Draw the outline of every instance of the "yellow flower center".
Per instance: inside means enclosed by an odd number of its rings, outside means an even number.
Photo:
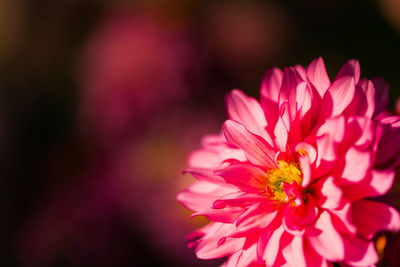
[[[298,164],[293,162],[278,161],[279,168],[275,169],[268,170],[266,174],[268,179],[267,184],[269,188],[273,195],[273,198],[282,202],[286,201],[287,195],[283,189],[282,184],[284,182],[291,184],[294,180],[298,185],[301,185],[302,179],[302,174]]]

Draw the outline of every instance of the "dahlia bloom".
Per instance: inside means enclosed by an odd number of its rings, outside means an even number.
[[[238,90],[231,91],[226,100],[229,119],[223,125],[222,134],[204,136],[201,148],[190,155],[186,172],[191,174],[198,180],[176,196],[181,203],[194,212],[193,216],[202,215],[209,219],[211,223],[189,235],[189,247],[193,247],[198,258],[209,259],[230,256],[223,266],[331,266],[333,262],[346,266],[370,266],[377,263],[378,258],[372,239],[375,233],[382,230],[396,231],[400,230],[400,215],[393,207],[371,200],[386,193],[392,185],[400,149],[400,116],[388,116],[384,111],[388,103],[388,85],[381,79],[360,79],[359,61],[350,60],[342,67],[332,83],[327,74],[323,60],[319,57],[306,68],[299,66],[269,70],[262,81],[260,102]]]
[[[123,133],[132,131],[132,124],[137,130],[137,123],[147,120],[173,103],[185,97],[187,89],[186,78],[193,55],[193,48],[187,39],[183,38],[185,28],[173,24],[169,24],[167,20],[148,15],[138,15],[130,9],[123,11],[118,11],[107,16],[102,24],[90,37],[83,51],[78,70],[78,79],[82,88],[82,100],[80,109],[81,125],[83,129],[107,144],[112,140],[119,139]]]

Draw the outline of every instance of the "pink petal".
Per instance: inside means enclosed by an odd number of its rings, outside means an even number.
[[[295,69],[301,78],[302,80],[306,81],[307,79],[306,69],[301,65],[298,64],[294,66]]]
[[[274,266],[273,264],[271,267],[290,267],[287,265],[287,261],[284,258],[282,254],[282,251],[280,251],[277,256],[275,260]],[[265,267],[265,265],[261,266],[264,267]]]
[[[264,201],[255,204],[237,218],[236,224],[238,232],[245,234],[252,231],[264,229],[270,225],[277,215],[278,209],[278,204],[274,201]]]
[[[294,236],[294,237],[291,243],[282,250],[282,253],[286,261],[288,262],[289,266],[303,267],[307,267],[308,266],[306,262],[306,256],[304,250],[304,242],[303,237],[299,236]]]
[[[258,242],[257,253],[265,262],[266,266],[273,266],[277,258],[280,247],[281,239],[287,239],[289,234],[284,234],[284,228],[281,226],[275,230],[269,229],[265,229],[261,234]]]
[[[337,186],[334,181],[334,178],[330,176],[330,177],[323,178],[319,180],[311,186],[314,198],[320,207],[327,209],[335,209],[341,206],[343,193],[340,187]]]
[[[328,267],[328,264],[327,260],[317,253],[312,247],[306,239],[305,238],[303,248],[306,260],[306,266],[313,266]],[[331,264],[329,264],[330,267],[331,267]]]
[[[319,208],[317,207],[315,202],[311,194],[307,193],[306,192],[305,197],[307,199],[303,205],[295,210],[294,217],[294,221],[298,224],[304,226],[311,224],[317,219],[320,212]]]
[[[279,115],[283,122],[289,134],[291,132],[292,124],[295,118],[290,116],[292,115],[290,113],[289,101],[285,101],[280,105]]]
[[[326,71],[325,65],[323,59],[320,57],[312,61],[307,69],[307,75],[308,79],[312,85],[316,88],[321,98],[323,97],[326,91],[330,85],[330,80]]]
[[[400,128],[400,115],[395,115],[397,116],[388,116],[381,119],[380,120],[381,123],[385,125],[388,129],[392,130]]]
[[[308,83],[306,82],[301,82],[297,87],[297,94],[296,98],[298,103],[297,109],[298,107],[298,115],[301,122],[303,135],[307,136],[312,127],[311,126],[313,118],[318,116],[314,114],[317,108],[317,105],[315,105],[315,101],[312,89],[310,88]],[[319,106],[318,109],[319,111]]]
[[[270,100],[269,101],[277,103],[278,102],[279,92],[281,87],[282,79],[283,74],[281,70],[277,68],[274,68],[267,71],[263,79],[261,86],[261,87],[260,93],[262,101],[264,99]]]
[[[357,228],[354,223],[353,219],[351,215],[351,202],[347,202],[341,207],[342,208],[329,210],[334,225],[336,229],[343,233],[354,235],[357,233]]]
[[[284,182],[282,182],[282,188],[286,195],[286,197],[285,201],[289,201],[291,199],[293,200],[297,207],[298,206],[302,204],[303,204],[303,190],[299,184],[298,186],[298,183],[293,181],[292,183]]]
[[[282,79],[282,71],[277,68],[273,68],[275,69],[268,70],[262,82],[261,87],[260,95],[261,99],[261,105],[263,109],[265,114],[269,114],[266,118],[270,130],[273,130],[278,119],[278,100]]]
[[[246,162],[247,160],[245,153],[240,149],[238,148],[226,148],[219,151],[221,159],[224,159],[218,167],[222,167],[224,166],[226,162]]]
[[[302,124],[301,117],[296,113],[294,118],[293,119],[289,117],[287,112],[284,113],[286,114],[282,114],[281,117],[282,117],[289,135],[288,136],[288,142],[292,144],[295,144],[300,142],[304,140],[302,130],[303,126]]]
[[[373,114],[373,117],[375,117],[380,113],[386,109],[389,104],[389,84],[385,82],[383,78],[376,78],[371,80],[374,86],[375,90],[375,110]]]
[[[329,260],[334,261],[342,261],[344,258],[344,242],[339,232],[335,228],[332,223],[331,217],[328,212],[324,211],[321,214],[315,225],[315,230],[309,230],[307,235],[306,235],[309,242],[314,249],[321,255]]]
[[[219,147],[221,145],[226,145],[226,140],[223,134],[207,134],[202,137],[201,142],[202,146],[209,149],[215,149],[215,147]]]
[[[294,212],[296,208],[296,207],[290,205],[286,205],[283,212],[282,219],[282,224],[286,232],[290,233],[292,235],[296,236],[300,236],[304,235],[305,231],[304,227],[297,224],[294,220]]]
[[[361,81],[360,82],[359,84],[366,96],[367,103],[367,107],[366,111],[364,115],[365,116],[371,119],[375,110],[375,88],[372,82],[366,79],[365,79]]]
[[[355,87],[354,78],[346,76],[342,78],[335,81],[329,88],[326,92],[322,100],[321,109],[320,120],[321,122],[330,117],[340,116],[343,112],[349,105],[352,101],[355,95]]]
[[[240,250],[236,252],[229,256],[228,260],[221,265],[219,266],[222,267],[237,267],[238,265],[239,258],[242,256],[242,251]]]
[[[205,230],[210,228],[213,224],[211,223],[202,228],[195,231],[186,236],[186,240],[188,243],[187,247],[191,249],[194,249],[197,245],[200,240],[205,234]]]
[[[274,160],[275,151],[273,149],[269,144],[260,137],[251,133],[241,124],[237,122],[231,120],[227,120],[223,126],[223,131],[227,140],[232,144],[242,149],[246,155],[249,161],[256,165],[262,166],[267,168],[271,168],[276,167]]]
[[[386,124],[383,129],[384,129],[383,136],[379,144],[378,149],[376,156],[376,160],[375,165],[379,165],[384,164],[391,161],[394,157],[400,153],[400,127],[396,127],[394,120],[391,124]],[[394,117],[399,119],[398,122],[400,122],[400,116]]]
[[[214,222],[228,223],[232,223],[237,219],[239,215],[243,213],[244,209],[239,207],[226,207],[222,209],[205,208],[207,209],[200,210],[196,212],[191,215],[191,218],[198,216],[203,216],[210,220]]]
[[[352,236],[344,235],[343,239],[345,246],[345,257],[344,261],[352,266],[374,266],[378,261],[378,256],[374,246],[374,242],[368,242],[357,236]]]
[[[314,177],[319,177],[324,176],[330,172],[338,156],[338,152],[339,144],[342,143],[345,136],[346,130],[346,122],[344,116],[338,116],[340,117],[331,118],[327,120],[322,124],[314,129],[311,134],[316,136],[315,139],[317,155],[316,166]]]
[[[267,180],[268,180],[266,175],[264,171],[257,167],[249,164],[235,164],[223,169],[217,170],[216,169],[215,174],[222,177],[227,183],[232,184],[236,186],[245,192],[254,193],[261,193],[265,192]]]
[[[189,156],[187,165],[189,166],[189,169],[213,169],[220,168],[228,161],[247,161],[246,157],[242,150],[233,147],[226,143],[222,145],[219,145],[212,150],[210,149],[207,150],[203,149],[196,150],[192,152]]]
[[[344,66],[340,69],[336,77],[335,76],[335,81],[343,77],[348,76],[352,76],[354,79],[355,83],[359,83],[358,82],[360,78],[360,65],[358,61],[354,59],[350,59],[352,60],[347,61]]]
[[[232,188],[222,186],[203,181],[199,181],[194,183],[181,192],[177,196],[177,200],[190,210],[195,211],[206,209],[211,207],[215,199],[219,198],[232,192]]]
[[[347,186],[343,187],[345,197],[351,201],[354,201],[362,198],[369,197],[374,197],[381,196],[385,194],[389,191],[392,186],[395,176],[395,172],[391,170],[374,170],[374,168],[371,172],[369,177],[360,183]]]
[[[196,150],[192,152],[191,152],[188,159],[188,166],[192,167],[203,168],[214,168],[218,167],[221,163],[221,159],[218,153],[214,151],[200,150]]]
[[[350,148],[346,153],[344,157],[344,168],[342,174],[342,178],[340,179],[340,183],[344,184],[357,183],[361,181],[366,178],[371,168],[372,163],[371,161],[372,157],[371,156],[370,151],[361,151],[355,148]]]
[[[306,96],[307,92],[311,95],[309,85],[307,82],[303,81],[304,82],[300,82],[296,87],[296,99],[298,111],[300,110],[304,103],[305,102],[309,102],[305,104],[307,105],[311,105],[311,99],[307,99],[306,101]],[[310,108],[309,106],[308,108]]]
[[[227,143],[227,141],[224,135],[221,130],[221,133],[219,134],[208,134],[204,135],[201,139],[201,144],[204,148],[205,149],[211,151],[218,152],[222,149],[220,148],[231,148],[235,147]]]
[[[313,134],[317,136],[323,136],[327,134],[332,137],[333,141],[340,143],[341,143],[346,135],[347,131],[346,126],[346,120],[344,116],[341,116],[337,117],[328,119],[322,124],[313,131],[314,133]],[[318,152],[320,152],[319,149]]]
[[[247,207],[255,203],[262,201],[266,199],[266,195],[243,193],[241,190],[240,192],[236,192],[225,195],[222,197],[214,201],[213,206],[214,209],[220,209],[226,207],[227,205],[235,207]]]
[[[338,145],[331,136],[330,136],[326,134],[326,135],[318,137],[315,141],[316,141],[316,145],[318,153],[318,155],[316,163],[316,167],[314,175],[314,177],[319,177],[324,176],[330,172],[334,165],[337,158],[338,151]]]
[[[257,244],[256,240],[251,240],[254,238],[247,238],[242,253],[238,259],[236,267],[237,266],[260,267],[264,266],[263,262],[257,257]],[[251,243],[249,244],[246,243]]]
[[[301,156],[300,155],[299,160],[301,167],[303,176],[302,185],[300,186],[304,187],[307,187],[310,183],[312,178],[311,175],[311,164],[310,159],[306,154],[305,156]]]
[[[375,102],[374,104],[373,86],[371,82],[363,78],[358,85],[356,85],[355,95],[353,99],[346,109],[343,113],[349,116],[363,116],[371,118],[374,110]],[[369,97],[371,102],[369,104],[367,97]],[[367,95],[367,93],[371,94],[373,95]]]
[[[227,106],[228,112],[230,119],[235,120],[243,124],[249,131],[262,137],[271,145],[273,144],[270,135],[266,132],[267,122],[264,113],[258,101],[251,97],[246,96],[244,93],[239,90],[233,90],[227,97]]]
[[[297,71],[293,68],[285,68],[283,73],[282,82],[281,88],[279,94],[279,108],[281,108],[283,103],[287,102],[288,104],[288,109],[287,111],[289,115],[292,120],[295,116],[297,111],[297,107],[296,90],[297,86],[302,80]]]
[[[314,146],[311,145],[307,143],[303,142],[300,143],[298,143],[295,148],[296,152],[300,152],[298,151],[300,150],[304,152],[304,150],[307,154],[306,155],[308,156],[310,160],[310,164],[313,164],[315,161],[317,157],[317,152]]]
[[[314,173],[314,177],[318,177],[325,176],[332,168],[338,156],[338,146],[343,140],[345,136],[346,130],[346,122],[344,116],[341,116],[333,118],[327,120],[322,124],[314,129],[311,134],[316,136],[315,141],[316,145],[316,149],[318,152],[316,164],[316,168]]]
[[[365,117],[350,117],[347,121],[346,132],[351,133],[351,134],[346,135],[341,145],[341,149],[346,149],[350,147],[354,146],[362,150],[369,149],[371,144],[376,136],[376,129],[373,121]]]
[[[400,230],[400,216],[398,212],[394,208],[382,203],[375,202],[367,200],[360,200],[353,203],[351,211],[353,219],[358,228],[359,233],[364,237],[370,240],[377,231],[383,230],[387,230],[395,232]]]
[[[286,128],[285,124],[282,119],[283,118],[279,117],[274,130],[275,139],[275,143],[279,151],[285,152],[288,139],[288,131]]]
[[[211,259],[220,258],[234,253],[242,248],[246,238],[228,238],[221,244],[219,244],[219,240],[225,236],[232,228],[232,224],[217,223],[213,223],[210,227],[206,228],[207,229],[204,237],[200,240],[195,248],[196,255],[200,259]]]
[[[200,168],[188,168],[183,171],[184,175],[185,173],[189,173],[195,178],[200,181],[206,181],[212,183],[219,184],[224,186],[228,186],[223,178],[219,176],[214,174],[214,170],[210,169]]]

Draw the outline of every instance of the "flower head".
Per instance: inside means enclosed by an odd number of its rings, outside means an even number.
[[[388,205],[370,200],[386,193],[392,185],[400,151],[400,116],[389,116],[384,111],[388,103],[388,85],[381,79],[360,79],[359,61],[350,60],[342,67],[332,83],[327,75],[323,60],[319,57],[306,68],[299,66],[286,68],[282,71],[276,68],[267,72],[261,86],[261,102],[236,89],[227,96],[228,119],[223,125],[222,134],[204,136],[201,148],[190,155],[186,171],[199,180],[178,194],[178,200],[194,212],[193,216],[201,215],[206,217],[212,222],[189,236],[189,246],[195,249],[197,257],[207,259],[229,256],[224,266],[328,266],[332,261],[352,266],[370,266],[377,262],[378,258],[372,239],[376,232],[382,230],[396,231],[400,229],[400,217],[398,212]]]
[[[124,11],[117,11],[107,16],[104,21],[88,40],[80,60],[78,76],[82,89],[82,98],[80,115],[83,130],[98,138],[104,143],[109,143],[121,137],[122,133],[132,132],[132,124],[136,130],[137,124],[148,120],[148,117],[159,113],[175,101],[185,97],[187,86],[185,78],[190,66],[190,61],[193,57],[193,48],[183,34],[185,28],[166,23],[165,19],[143,14],[139,16],[129,8]]]

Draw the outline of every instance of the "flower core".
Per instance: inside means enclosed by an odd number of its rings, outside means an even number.
[[[292,162],[278,161],[279,168],[275,169],[268,170],[266,174],[268,178],[267,185],[268,186],[267,191],[269,191],[274,199],[284,202],[288,200],[288,197],[283,187],[283,183],[291,184],[295,181],[300,186],[302,182],[302,174],[300,169],[298,163]]]

